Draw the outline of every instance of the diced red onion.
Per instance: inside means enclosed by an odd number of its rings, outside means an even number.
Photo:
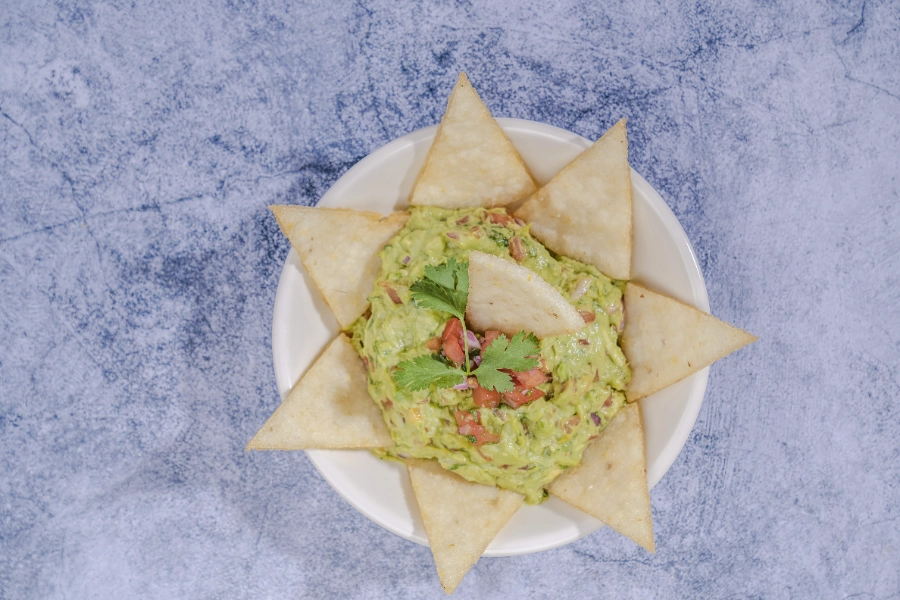
[[[472,360],[476,367],[480,366],[481,362],[482,362],[482,358],[480,355],[476,355]]]
[[[482,346],[477,337],[475,333],[470,330],[466,330],[466,334],[468,345],[469,350],[474,350],[472,349],[480,350]]]
[[[469,387],[468,381],[465,381],[460,384],[453,386],[453,388],[457,390],[462,391],[469,389],[470,385]]]
[[[454,239],[458,239],[458,234],[453,232],[448,232],[446,235],[450,238]]]
[[[520,226],[524,226],[526,224],[525,221],[517,217],[514,217],[515,222]]]
[[[595,425],[598,426],[601,424],[602,420],[596,413],[590,413],[590,416]]]
[[[411,258],[408,254],[402,261],[403,264],[406,265],[410,262]]]

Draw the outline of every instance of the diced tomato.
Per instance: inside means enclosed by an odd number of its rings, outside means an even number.
[[[491,223],[497,224],[505,226],[514,219],[505,212],[501,213],[497,213],[491,212],[488,217]]]
[[[527,255],[523,241],[519,236],[515,236],[509,239],[509,248],[510,254],[517,262],[521,262]]]
[[[537,367],[527,371],[517,372],[511,372],[512,376],[519,386],[526,388],[532,388],[548,381],[549,379],[548,375],[539,368]]]
[[[486,443],[498,443],[501,439],[501,435],[488,431],[482,427],[482,431],[478,434],[476,434],[476,446],[482,445]]]
[[[486,408],[495,408],[499,406],[501,397],[501,393],[478,386],[473,388],[473,402],[477,407]]]
[[[454,317],[449,320],[446,325],[441,337],[442,341],[446,341],[450,337],[455,337],[460,338],[463,332],[462,324],[458,318]]]
[[[460,341],[458,338],[449,338],[443,342],[442,346],[445,356],[458,365],[463,365],[465,354]]]
[[[592,311],[578,310],[579,313],[585,323],[590,323],[595,321],[596,317],[596,313]]]
[[[445,356],[458,365],[463,365],[465,358],[464,348],[461,336],[464,335],[462,325],[458,318],[452,318],[446,325],[442,335],[442,346]]]
[[[474,437],[476,441],[472,445],[480,446],[486,443],[495,443],[500,441],[500,435],[489,431],[482,425],[478,421],[475,415],[468,411],[455,411],[454,415],[458,425],[458,433],[461,435]]]
[[[474,423],[478,423],[475,419],[475,415],[468,411],[456,410],[458,411],[454,411],[454,416],[460,428],[467,424]]]
[[[517,386],[514,390],[503,393],[503,401],[514,409],[518,408],[527,403],[538,399],[544,396],[544,392],[535,388],[521,388]]]

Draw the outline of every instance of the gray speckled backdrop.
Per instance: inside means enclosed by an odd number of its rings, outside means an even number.
[[[352,509],[318,476],[303,453],[243,453],[243,445],[278,403],[271,362],[270,321],[278,274],[289,247],[265,209],[270,202],[313,203],[357,160],[400,134],[437,122],[457,72],[465,68],[495,114],[538,120],[596,138],[621,115],[629,118],[632,165],[658,189],[681,221],[701,260],[715,315],[757,333],[761,341],[714,366],[702,412],[682,455],[652,495],[658,551],[652,556],[606,529],[554,552],[479,561],[455,597],[565,598],[610,597],[888,598],[900,596],[900,280],[900,5],[891,2],[697,3],[531,1],[511,10],[501,3],[277,2],[198,0],[192,3],[1,0],[0,19],[0,598],[443,598],[428,550],[382,530]]]

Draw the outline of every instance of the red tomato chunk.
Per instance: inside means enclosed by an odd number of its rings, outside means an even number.
[[[518,384],[524,388],[532,388],[548,381],[550,377],[540,369],[536,367],[530,370],[522,372],[511,372],[512,377]]]
[[[446,357],[458,365],[463,365],[465,360],[465,353],[461,335],[464,335],[462,325],[458,318],[452,318],[446,325],[442,335],[442,349]]]
[[[491,390],[478,386],[473,388],[473,399],[475,406],[483,408],[495,408],[499,406],[501,398],[501,393],[496,391]]]
[[[482,425],[478,421],[475,415],[468,411],[455,411],[454,415],[458,425],[458,433],[476,441],[472,442],[474,446],[480,446],[486,443],[494,443],[499,442],[501,438],[499,434],[490,432]]]
[[[503,393],[503,401],[511,407],[515,409],[527,403],[540,398],[544,396],[544,392],[538,389],[532,388],[521,388],[517,386],[514,390]]]

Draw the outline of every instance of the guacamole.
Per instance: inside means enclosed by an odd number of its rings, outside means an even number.
[[[415,206],[406,225],[380,252],[382,267],[370,299],[371,309],[350,328],[351,339],[367,366],[369,393],[381,409],[396,446],[378,453],[384,458],[431,458],[468,480],[521,492],[532,505],[546,499],[545,487],[565,469],[577,465],[588,442],[595,437],[625,403],[624,388],[632,376],[617,341],[624,322],[622,296],[624,283],[611,280],[589,265],[552,253],[530,235],[528,226],[514,220],[504,209],[448,209]],[[515,409],[504,403],[496,408],[476,408],[471,391],[451,388],[414,391],[396,386],[391,373],[400,362],[435,352],[434,338],[440,337],[451,315],[419,307],[410,301],[410,285],[423,278],[426,265],[439,266],[452,258],[465,262],[473,249],[519,262],[559,290],[585,318],[587,325],[577,334],[547,337],[540,341],[540,363],[551,379],[537,386],[545,395]],[[478,445],[459,432],[454,412],[470,410],[485,428],[500,437],[500,442]]]

